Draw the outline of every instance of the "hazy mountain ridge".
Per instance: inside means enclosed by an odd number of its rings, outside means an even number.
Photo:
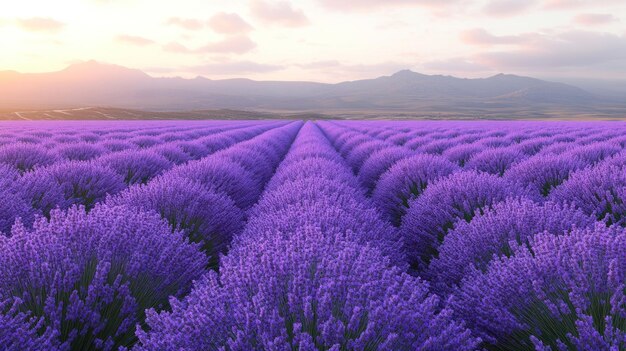
[[[19,108],[44,108],[90,106],[100,106],[161,111],[177,111],[207,109],[226,109],[276,111],[309,111],[324,112],[356,110],[423,111],[427,113],[478,113],[485,109],[503,109],[502,113],[514,113],[518,110],[529,113],[535,110],[539,115],[548,110],[581,111],[585,113],[609,110],[626,111],[626,105],[615,99],[592,94],[575,86],[520,76],[504,74],[478,79],[467,79],[438,75],[426,75],[406,70],[388,76],[333,84],[305,82],[259,81],[247,79],[213,80],[201,77],[193,79],[173,78],[154,78],[139,70],[89,61],[71,66],[61,71],[49,73],[25,74],[9,71],[0,72],[0,107],[4,109]]]

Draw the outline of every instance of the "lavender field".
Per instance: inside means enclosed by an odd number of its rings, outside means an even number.
[[[264,121],[5,122],[0,129],[0,350],[132,350],[136,351],[249,350],[434,350],[626,350],[626,125],[619,122]]]

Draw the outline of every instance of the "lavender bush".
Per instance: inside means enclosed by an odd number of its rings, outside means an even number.
[[[192,281],[200,276],[207,260],[196,246],[187,243],[180,232],[173,233],[158,216],[125,207],[98,206],[87,214],[83,208],[72,208],[66,212],[52,211],[50,220],[39,219],[31,230],[14,226],[11,237],[0,241],[0,250],[4,253],[0,259],[0,299],[14,299],[18,311],[34,318],[42,318],[34,327],[40,332],[55,334],[63,349],[79,350],[94,349],[111,350],[119,346],[130,345],[134,342],[134,325],[143,321],[145,309],[151,307],[164,308],[170,295],[183,295],[190,287]],[[10,308],[8,316],[15,314]]]

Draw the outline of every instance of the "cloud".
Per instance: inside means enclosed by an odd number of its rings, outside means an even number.
[[[240,35],[235,36],[230,36],[220,41],[211,43],[199,48],[191,49],[179,43],[173,42],[162,47],[166,51],[175,53],[192,54],[206,54],[210,53],[231,54],[244,54],[256,48],[256,43],[246,36]]]
[[[139,46],[144,46],[151,45],[155,43],[153,40],[146,38],[138,36],[126,35],[119,35],[115,38],[115,40],[121,43]]]
[[[199,49],[201,52],[212,53],[228,53],[243,54],[248,52],[252,50],[257,46],[256,43],[246,36],[233,36],[229,37],[217,42],[211,43]]]
[[[621,61],[626,59],[626,37],[613,34],[584,31],[571,31],[552,35],[540,35],[532,41],[527,42],[519,49],[507,51],[484,52],[473,57],[480,63],[493,68],[504,69],[521,68],[525,69],[574,68],[588,68],[598,65]]]
[[[342,65],[339,61],[335,60],[324,60],[322,61],[316,61],[308,63],[300,64],[296,65],[299,67],[305,69],[310,69],[314,70],[341,67]]]
[[[436,60],[424,63],[422,66],[427,69],[430,70],[447,73],[454,72],[482,72],[491,71],[490,68],[482,64],[460,57],[451,58],[442,60]]]
[[[616,17],[610,14],[594,14],[589,13],[583,14],[578,15],[573,19],[576,24],[587,26],[592,26],[606,24],[617,21],[619,20]]]
[[[65,27],[64,23],[51,18],[43,17],[34,17],[28,18],[16,19],[16,24],[21,28],[28,31],[37,32],[57,32],[61,30]]]
[[[197,19],[185,18],[176,17],[172,17],[168,19],[166,23],[169,25],[177,26],[184,29],[189,30],[198,30],[203,29],[204,25],[203,21]]]
[[[228,13],[220,12],[211,17],[208,21],[207,24],[211,29],[218,33],[225,34],[238,34],[250,32],[254,28],[249,24],[242,18],[238,14],[232,13]]]
[[[290,3],[286,1],[271,2],[271,3],[264,0],[252,0],[250,9],[253,15],[258,19],[268,24],[274,24],[289,27],[300,27],[309,25],[310,21],[302,11],[297,9],[294,9]]]
[[[623,0],[545,0],[545,7],[549,9],[560,10],[565,9],[569,9],[585,7],[596,7],[601,8],[607,6],[618,4],[623,4]]]
[[[469,73],[484,72],[508,72],[535,76],[539,75],[548,76],[555,74],[573,77],[591,76],[618,77],[626,78],[626,34],[601,33],[593,31],[558,29],[499,36],[482,29],[473,29],[461,33],[461,38],[466,44],[476,45],[476,50],[463,56],[453,57],[423,63],[422,67],[432,71]]]
[[[491,0],[483,9],[485,13],[491,16],[500,17],[504,17],[517,15],[522,13],[529,9],[535,5],[535,1],[531,0]]]
[[[530,40],[530,34],[523,35],[519,35],[497,36],[492,34],[481,28],[472,29],[461,32],[460,37],[463,42],[467,44],[481,46],[506,45],[516,45],[525,43]]]
[[[162,47],[164,51],[175,53],[193,54],[195,51],[179,43],[175,42],[170,42]]]
[[[440,8],[455,4],[463,1],[461,0],[318,0],[319,3],[325,7],[332,10],[349,12],[356,11],[370,11],[390,7],[417,7]]]
[[[225,62],[209,63],[201,65],[193,66],[184,68],[184,71],[201,75],[238,75],[258,73],[265,73],[279,71],[285,69],[286,67],[279,65],[265,64],[248,61],[229,61]]]

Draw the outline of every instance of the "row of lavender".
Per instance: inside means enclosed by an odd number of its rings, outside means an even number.
[[[478,342],[462,324],[452,320],[450,309],[442,308],[440,299],[430,293],[427,285],[420,279],[406,273],[406,261],[398,234],[390,224],[384,222],[359,186],[358,181],[315,124],[308,123],[302,129],[259,202],[252,210],[246,228],[234,241],[228,255],[222,259],[219,274],[209,274],[196,283],[191,293],[183,300],[172,300],[172,312],[148,311],[149,332],[139,331],[139,350],[456,350],[473,350]]]
[[[31,226],[19,220],[8,234],[0,236],[0,337],[0,349],[8,350],[117,350],[136,343],[135,326],[144,324],[146,308],[167,308],[171,296],[182,297],[188,293],[192,283],[212,268],[232,237],[244,227],[247,209],[253,204],[287,151],[302,123],[253,123],[228,134],[234,145],[203,158],[173,167],[145,184],[137,184],[115,194],[108,193],[105,201],[95,202],[88,208],[83,205],[65,210],[58,205],[48,213],[48,218],[39,215]],[[17,179],[7,179],[5,183],[16,189],[28,172]],[[85,182],[84,190],[89,191],[99,183]]]
[[[242,123],[215,122],[211,125],[156,123],[145,128],[93,128],[88,132],[100,136],[86,144],[103,143],[130,133],[127,139],[154,137],[171,149],[172,143],[206,144],[216,136],[226,135],[224,145],[162,169],[124,190],[106,191],[95,201],[52,202],[47,208],[33,207],[33,225],[23,217],[0,242],[0,349],[69,350],[213,350],[618,350],[626,347],[624,299],[626,195],[626,128],[621,124],[581,123],[392,122]],[[83,132],[70,125],[43,132],[18,125],[0,138],[33,137],[19,141],[52,150],[63,133],[78,139]],[[29,172],[7,158],[6,193],[36,203],[37,196],[24,195],[24,179],[57,165],[39,165]],[[56,160],[61,163],[98,164],[116,151],[80,161]],[[88,192],[99,182],[73,182],[67,188]],[[134,152],[160,150],[157,144],[141,147],[132,141]],[[132,161],[124,171],[133,173],[140,162]],[[186,136],[180,140],[171,139],[179,131]],[[9,228],[16,214],[5,220]],[[42,194],[53,192],[42,185]]]
[[[411,273],[429,281],[432,291],[446,300],[456,319],[466,323],[474,335],[482,339],[482,347],[497,350],[617,350],[626,348],[626,307],[624,303],[626,272],[626,205],[626,127],[622,124],[515,123],[509,124],[487,123],[360,123],[321,122],[321,127],[351,167],[386,219],[397,226],[407,255]]]
[[[57,207],[64,209],[74,205],[83,205],[89,210],[108,195],[116,194],[132,184],[144,184],[156,176],[181,164],[204,157],[277,126],[282,123],[258,123],[242,122],[230,124],[214,122],[181,127],[177,124],[149,124],[144,127],[139,124],[129,122],[113,125],[91,122],[79,127],[71,124],[46,124],[32,128],[26,128],[20,124],[5,127],[5,131],[0,134],[0,180],[2,184],[1,195],[7,200],[0,204],[0,231],[7,233],[17,216],[29,226],[37,215],[49,216],[50,211]]]

